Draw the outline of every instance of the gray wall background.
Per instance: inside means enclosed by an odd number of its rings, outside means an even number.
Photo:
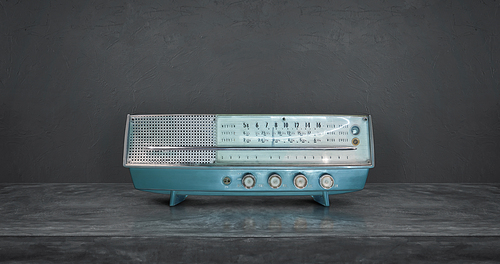
[[[500,1],[371,1],[142,1],[120,0],[76,1],[26,1],[0,0],[0,182],[130,182],[128,171],[122,167],[123,138],[126,114],[131,113],[306,113],[372,114],[374,122],[376,168],[369,173],[369,182],[500,182]]]

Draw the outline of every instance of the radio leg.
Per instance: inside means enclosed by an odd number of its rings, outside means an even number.
[[[323,192],[323,194],[321,195],[314,195],[312,196],[314,200],[324,206],[328,207],[329,205],[329,197],[328,192]]]
[[[170,206],[174,206],[184,201],[187,196],[188,195],[180,195],[176,194],[176,191],[171,191],[170,194]]]

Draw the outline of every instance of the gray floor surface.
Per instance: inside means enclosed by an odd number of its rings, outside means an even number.
[[[500,263],[500,184],[367,184],[363,191],[330,196],[331,207],[324,207],[316,203],[309,196],[274,197],[188,196],[185,202],[169,208],[169,196],[138,191],[130,184],[0,184],[0,262],[26,263],[81,262],[90,263],[103,262],[137,263],[146,262],[199,263],[324,263],[340,262],[375,263],[434,263],[443,261],[455,263]]]

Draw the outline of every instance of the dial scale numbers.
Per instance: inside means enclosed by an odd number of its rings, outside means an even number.
[[[335,165],[366,165],[370,163],[370,135],[369,123],[366,116],[288,116],[284,115],[264,116],[254,115],[230,116],[218,115],[216,123],[217,129],[217,147],[229,147],[248,148],[248,150],[217,150],[216,163],[221,164],[257,164],[288,165],[292,164]],[[340,150],[333,148],[348,148]]]

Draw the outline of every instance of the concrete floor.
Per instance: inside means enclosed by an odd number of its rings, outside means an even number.
[[[500,259],[500,184],[367,184],[365,190],[330,197],[331,207],[324,207],[313,201],[311,197],[248,197],[190,196],[176,207],[168,207],[169,196],[138,191],[130,184],[0,184],[0,261],[21,263],[66,262],[109,262],[132,263],[149,262],[200,263],[321,263],[344,262],[379,263],[433,263],[443,261],[458,263],[497,263]]]

